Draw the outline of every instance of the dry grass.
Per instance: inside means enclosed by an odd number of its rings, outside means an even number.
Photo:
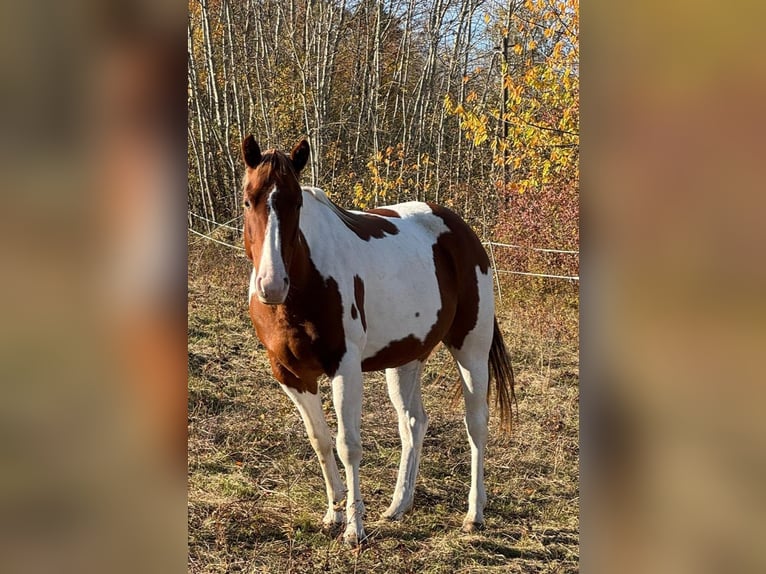
[[[499,315],[517,375],[518,415],[511,438],[498,432],[498,419],[493,417],[486,465],[487,507],[485,511],[486,527],[480,534],[464,535],[459,530],[467,505],[470,459],[461,411],[449,407],[456,371],[447,353],[440,348],[429,361],[423,380],[425,406],[430,418],[413,510],[399,523],[378,523],[377,519],[390,502],[398,466],[399,446],[395,412],[388,401],[383,373],[366,374],[362,430],[364,454],[361,469],[362,490],[366,502],[368,542],[360,552],[344,547],[337,536],[323,533],[319,526],[326,504],[321,473],[296,409],[271,377],[265,355],[250,325],[246,305],[249,261],[222,247],[198,244],[189,246],[189,571],[196,573],[273,572],[577,572],[579,551],[578,422],[578,376],[577,308],[573,297],[535,295],[535,301],[507,291]],[[332,428],[336,420],[327,396],[324,405]]]

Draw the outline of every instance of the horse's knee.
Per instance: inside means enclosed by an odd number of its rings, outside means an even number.
[[[411,415],[408,422],[414,436],[418,439],[422,439],[424,436],[427,430],[429,422],[429,416],[422,410]]]
[[[352,465],[358,463],[361,459],[362,452],[361,441],[355,437],[342,436],[339,434],[337,441],[337,447],[338,455],[344,465]]]
[[[326,457],[331,454],[333,446],[331,438],[328,436],[318,434],[314,432],[309,432],[309,440],[317,455],[321,457]]]

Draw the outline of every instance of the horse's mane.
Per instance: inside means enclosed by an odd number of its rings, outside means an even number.
[[[319,203],[327,207],[339,218],[342,223],[362,239],[367,240],[371,237],[380,238],[384,237],[386,234],[393,235],[397,234],[399,230],[391,221],[380,214],[370,213],[358,213],[349,211],[339,206],[330,200],[322,189],[314,187],[307,187],[302,187],[303,191],[307,192],[313,196]]]

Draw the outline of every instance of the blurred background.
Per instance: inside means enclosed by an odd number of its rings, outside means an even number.
[[[582,280],[582,353],[581,450],[583,570],[630,572],[762,572],[766,566],[766,552],[762,543],[766,528],[766,448],[762,410],[766,393],[761,363],[766,347],[766,270],[763,265],[765,188],[763,178],[766,72],[756,40],[765,6],[755,2],[716,3],[676,1],[640,3],[589,2],[583,11],[583,107],[586,128],[583,139]]]
[[[5,269],[0,286],[3,397],[0,403],[0,572],[168,572],[186,569],[186,322],[186,3],[164,2],[29,2],[0,4],[0,190],[0,252]],[[762,572],[765,568],[766,460],[764,378],[759,364],[766,348],[763,177],[766,77],[758,42],[765,7],[756,1],[719,4],[682,1],[626,4],[601,1],[583,5],[583,62],[582,229],[581,559],[585,572]]]
[[[186,100],[185,3],[162,1],[139,2],[4,2],[0,7],[0,178],[4,204],[0,212],[0,242],[4,272],[0,288],[3,398],[0,402],[0,572],[167,572],[185,570],[185,396],[185,282]]]

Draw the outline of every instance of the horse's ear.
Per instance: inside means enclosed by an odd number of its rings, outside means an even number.
[[[250,168],[255,168],[260,163],[262,158],[260,148],[253,135],[252,134],[247,136],[243,142],[242,146],[243,158],[246,165]]]
[[[293,167],[298,174],[305,166],[309,158],[310,152],[310,148],[307,140],[303,139],[295,145],[291,152],[290,157]]]

